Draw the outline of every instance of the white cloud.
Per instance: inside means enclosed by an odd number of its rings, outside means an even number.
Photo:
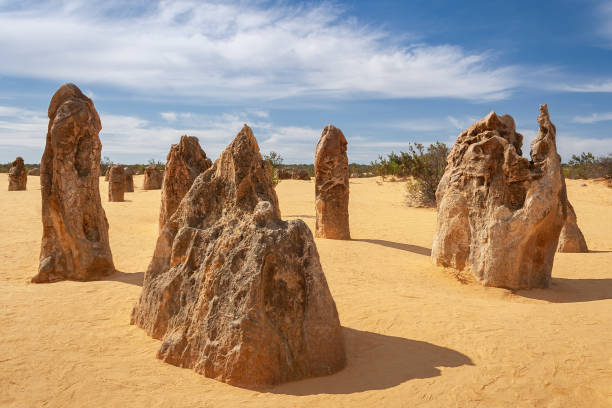
[[[65,0],[3,7],[0,13],[0,46],[4,63],[0,65],[0,74],[57,80],[88,84],[108,84],[141,93],[188,96],[220,100],[268,99],[301,96],[352,97],[356,95],[387,98],[424,97],[446,97],[483,100],[505,98],[519,82],[514,67],[495,65],[495,55],[468,51],[456,45],[400,44],[394,35],[360,23],[337,8],[326,3],[299,7],[267,2],[240,2],[160,1],[144,10],[129,7],[123,2],[109,2],[102,5],[74,0]]]
[[[612,121],[612,112],[605,113],[594,113],[590,115],[582,116],[577,116],[572,119],[572,122],[586,124],[590,124],[603,121]]]
[[[564,161],[570,160],[572,154],[578,154],[582,152],[590,152],[597,156],[612,154],[612,138],[585,138],[572,135],[564,135],[562,134],[557,136],[557,148]]]
[[[612,93],[612,80],[600,80],[602,81],[584,83],[580,84],[564,84],[551,87],[558,90],[570,92],[587,93]]]
[[[161,112],[160,115],[166,120],[170,122],[173,122],[177,120],[178,114],[175,112]]]

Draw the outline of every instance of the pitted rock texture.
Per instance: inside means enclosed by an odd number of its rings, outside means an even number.
[[[182,136],[179,143],[172,145],[167,156],[164,178],[162,183],[161,202],[159,225],[160,231],[170,216],[174,213],[180,202],[188,191],[197,176],[212,166],[212,163],[200,146],[197,137],[187,136]]]
[[[516,132],[514,119],[508,115],[498,116],[493,112],[460,134],[447,159],[447,167],[437,189],[438,219],[431,257],[436,264],[469,271],[484,285],[516,289],[545,287],[549,285],[555,252],[566,213],[566,191],[556,147],[556,129],[550,121],[547,105],[542,105],[538,117],[539,133],[531,145],[531,160],[521,157],[522,135]]]
[[[24,161],[22,157],[17,157],[15,161],[13,161],[10,169],[9,170],[9,180],[8,191],[19,191],[26,190],[27,182],[27,173],[25,168]]]
[[[32,278],[32,282],[47,282],[65,279],[76,280],[93,280],[113,273],[115,269],[109,244],[108,223],[100,200],[99,182],[101,144],[98,135],[101,128],[100,120],[92,101],[87,97],[73,84],[64,84],[52,97],[48,111],[49,121],[45,150],[41,162],[41,182],[43,234],[41,246],[40,262],[38,274]]]
[[[321,238],[340,239],[350,240],[348,207],[349,201],[349,173],[347,151],[347,141],[341,130],[329,124],[323,131],[316,148],[314,165],[315,173],[316,236]]]
[[[109,202],[124,202],[124,195],[126,187],[125,172],[124,167],[119,165],[114,165],[110,168],[109,175],[108,198]]]
[[[141,296],[132,313],[132,322],[146,330],[149,335],[163,341],[158,353],[159,358],[174,365],[190,368],[206,376],[237,386],[256,388],[308,377],[331,374],[345,366],[345,350],[336,307],[321,267],[317,250],[311,232],[302,220],[281,221],[276,194],[251,129],[245,126],[210,169],[198,176],[187,194],[161,231],[152,260],[146,272]]]
[[[134,186],[133,177],[134,173],[131,168],[127,167],[124,168],[125,182],[125,192],[134,192]]]
[[[40,169],[38,168],[34,168],[29,171],[28,170],[28,175],[36,176],[40,176]]]
[[[150,190],[161,189],[163,178],[162,172],[158,170],[155,166],[146,166],[144,174],[144,179],[143,190]]]
[[[557,252],[576,253],[587,253],[588,249],[585,238],[577,224],[577,218],[573,206],[567,200],[567,213],[563,227],[560,234]]]

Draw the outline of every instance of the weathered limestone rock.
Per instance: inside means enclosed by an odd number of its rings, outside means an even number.
[[[438,220],[432,251],[432,260],[439,265],[470,270],[484,285],[517,289],[548,286],[559,236],[565,217],[565,187],[555,143],[556,129],[550,121],[547,106],[542,105],[538,119],[540,129],[537,137],[531,144],[531,162],[521,156],[522,135],[516,132],[514,120],[508,115],[498,116],[493,112],[460,134],[447,159],[447,166],[437,190]]]
[[[35,176],[40,176],[40,169],[38,168],[34,168],[28,171],[28,175]]]
[[[107,166],[104,176],[104,180],[107,181],[109,181],[110,171],[112,167],[112,165],[108,166]]]
[[[564,224],[560,234],[557,250],[559,252],[574,253],[588,253],[588,248],[585,239],[580,229],[577,224],[577,218],[573,207],[569,201],[567,201],[567,212]]]
[[[92,101],[87,97],[73,84],[64,84],[52,97],[48,111],[49,121],[45,150],[41,162],[41,178],[43,233],[38,274],[32,278],[33,282],[48,282],[65,279],[78,280],[92,280],[113,273],[115,269],[109,244],[107,219],[101,204],[99,185],[101,143],[98,134],[101,129],[101,123]]]
[[[17,157],[15,161],[12,162],[12,166],[9,170],[9,180],[8,191],[17,191],[26,190],[27,180],[27,175],[26,170],[24,165],[24,161],[22,157]]]
[[[233,141],[209,169],[197,177],[187,194],[161,231],[152,260],[146,272],[141,296],[132,313],[132,322],[146,330],[149,335],[163,341],[158,353],[159,358],[174,365],[190,368],[206,376],[235,385],[252,388],[336,372],[345,365],[345,352],[341,329],[334,301],[330,294],[311,232],[302,220],[282,221],[275,191],[251,129],[246,124]]]
[[[212,163],[200,146],[197,137],[189,136],[182,136],[179,143],[172,145],[167,156],[165,172],[162,186],[159,225],[160,231],[166,222],[175,211],[181,201],[193,183],[197,176],[212,166]]]
[[[134,186],[133,177],[134,173],[131,168],[127,167],[124,168],[125,182],[125,192],[134,192]]]
[[[126,187],[125,171],[123,166],[117,165],[112,165],[109,172],[109,176],[108,197],[109,202],[124,202],[124,195]]]
[[[347,142],[341,130],[329,124],[323,131],[316,148],[314,168],[315,166],[315,173],[316,237],[335,239],[350,239],[348,206],[349,200],[349,175],[347,151]]]
[[[150,190],[161,189],[163,178],[163,174],[154,166],[149,166],[145,167],[143,190]]]

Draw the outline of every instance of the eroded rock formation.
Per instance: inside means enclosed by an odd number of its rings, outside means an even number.
[[[314,165],[315,169],[316,236],[321,238],[340,239],[350,239],[348,206],[349,202],[349,175],[347,151],[347,141],[341,130],[329,124],[323,131],[316,148]]]
[[[112,165],[108,166],[107,166],[104,176],[104,180],[107,181],[109,181],[110,171],[112,167]]]
[[[155,166],[146,166],[144,174],[144,179],[143,190],[150,190],[161,189],[163,178],[162,172],[158,170]]]
[[[40,169],[38,168],[34,168],[29,171],[28,170],[28,175],[35,176],[40,176]]]
[[[141,296],[132,313],[132,322],[146,330],[149,335],[163,341],[158,353],[159,358],[174,365],[190,368],[208,377],[242,387],[259,387],[308,377],[331,374],[345,366],[344,343],[335,304],[330,294],[311,232],[302,220],[281,221],[276,194],[251,129],[245,126],[210,169],[198,176],[175,212],[161,230],[152,260],[146,272]]]
[[[92,101],[87,97],[73,84],[65,84],[53,95],[48,110],[49,122],[45,150],[42,157],[40,181],[41,185],[43,233],[38,274],[32,278],[32,282],[47,282],[65,279],[78,280],[92,280],[113,273],[115,269],[109,245],[108,224],[100,199],[99,184],[101,144],[98,135],[101,128],[100,120]]]
[[[310,180],[309,174],[307,170],[299,169],[292,170],[286,169],[277,169],[277,175],[280,180],[290,179],[297,180]]]
[[[126,187],[125,171],[122,165],[112,165],[109,172],[109,176],[108,197],[109,202],[124,202],[124,195]]]
[[[26,190],[27,180],[27,173],[25,168],[24,161],[22,157],[17,157],[15,161],[13,161],[10,169],[9,170],[9,180],[8,191],[19,191]]]
[[[521,156],[522,135],[516,132],[514,119],[508,115],[498,116],[493,112],[460,134],[447,159],[447,167],[437,189],[438,221],[432,249],[432,258],[435,263],[461,270],[466,269],[485,285],[517,289],[548,286],[559,236],[566,215],[565,186],[556,147],[556,129],[550,121],[547,105],[542,105],[538,117],[539,133],[531,145],[531,161]]]
[[[125,192],[134,192],[134,186],[133,177],[134,173],[131,168],[127,167],[124,168],[125,182]]]
[[[164,226],[169,217],[174,213],[178,205],[193,183],[197,176],[212,166],[212,163],[200,146],[197,137],[189,136],[182,136],[179,143],[172,145],[167,156],[164,179],[162,185],[160,214],[159,223],[160,229]]]
[[[154,166],[147,166],[145,169],[145,173],[144,182],[143,187],[142,185],[143,190],[160,190],[162,183],[164,177],[161,171],[160,171]]]
[[[577,217],[573,207],[568,199],[567,204],[567,211],[564,225],[560,234],[557,252],[576,253],[588,253],[588,248],[585,239],[577,223]]]

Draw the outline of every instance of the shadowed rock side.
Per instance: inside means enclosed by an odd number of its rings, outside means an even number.
[[[126,185],[125,176],[125,171],[123,167],[119,165],[113,165],[109,172],[109,179],[108,198],[109,202],[123,202]]]
[[[104,179],[105,181],[109,181],[110,172],[112,165],[111,166],[107,166],[104,176]]]
[[[558,252],[573,253],[588,253],[588,248],[585,239],[580,229],[577,224],[577,218],[572,205],[567,200],[567,213],[563,227],[560,234],[557,250]]]
[[[124,168],[125,182],[125,192],[134,192],[134,186],[133,177],[134,173],[131,168],[127,167]]]
[[[172,145],[167,156],[165,173],[162,185],[159,227],[161,230],[170,216],[174,213],[180,202],[190,188],[197,176],[212,166],[212,163],[200,146],[197,137],[187,136],[182,136],[179,143]]]
[[[539,134],[531,144],[531,161],[521,157],[522,135],[516,132],[513,118],[508,115],[498,116],[493,112],[460,134],[447,159],[447,166],[436,193],[438,208],[438,221],[432,249],[432,260],[439,265],[470,270],[484,285],[517,289],[549,286],[554,256],[566,212],[565,185],[560,168],[560,157],[557,153],[555,141],[556,129],[550,121],[547,105],[542,105],[538,116]]]
[[[308,377],[331,374],[345,366],[345,349],[337,312],[323,273],[312,234],[302,220],[281,221],[277,197],[251,129],[245,126],[210,169],[199,175],[175,212],[161,231],[152,260],[145,275],[142,293],[132,313],[132,323],[142,327],[152,337],[163,340],[157,357],[174,365],[190,368],[206,376],[237,386],[255,388]]]
[[[143,190],[150,190],[161,189],[163,178],[162,172],[158,170],[155,166],[146,166],[144,173],[144,179]]]
[[[40,182],[41,186],[43,231],[39,270],[38,274],[32,278],[32,282],[47,282],[65,279],[78,280],[92,280],[113,273],[115,269],[109,244],[108,231],[108,224],[101,202],[99,190],[99,178],[101,145],[98,134],[101,129],[101,123],[92,101],[87,97],[73,84],[64,84],[52,97],[48,111],[49,121],[45,150],[42,157]]]
[[[28,175],[36,176],[40,176],[40,169],[38,168],[34,168],[29,171],[28,170]]]
[[[340,239],[350,239],[348,206],[349,200],[349,176],[347,150],[347,142],[341,130],[329,124],[323,131],[316,148],[314,165],[315,173],[316,236],[321,238]]]
[[[19,191],[26,190],[27,180],[27,175],[25,167],[23,157],[17,157],[15,161],[12,162],[12,166],[9,170],[9,180],[8,191]]]

